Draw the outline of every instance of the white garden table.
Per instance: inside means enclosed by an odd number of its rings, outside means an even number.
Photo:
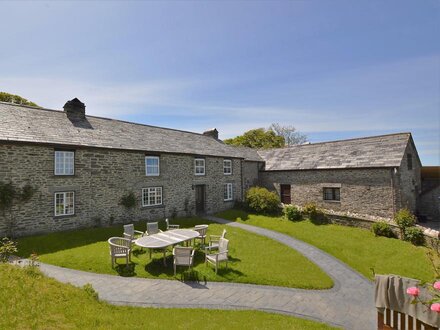
[[[166,251],[167,247],[191,240],[200,235],[197,231],[189,229],[175,229],[151,235],[141,237],[135,240],[134,242],[137,246],[150,249],[150,258],[151,256],[151,249],[163,249],[163,262],[166,267]]]

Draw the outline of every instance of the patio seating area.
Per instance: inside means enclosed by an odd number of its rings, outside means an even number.
[[[167,249],[172,248],[174,271],[174,275],[176,275],[176,266],[188,266],[190,270],[193,264],[195,249],[198,248],[205,254],[205,263],[215,265],[215,273],[217,274],[220,263],[225,261],[227,269],[228,261],[228,245],[229,241],[224,238],[226,234],[226,230],[224,228],[221,236],[215,235],[210,235],[209,247],[205,244],[209,225],[205,224],[194,225],[194,228],[186,229],[180,229],[180,225],[170,225],[168,219],[164,220],[167,230],[164,232],[159,229],[159,222],[146,222],[147,229],[145,233],[134,229],[134,224],[123,225],[123,237],[113,237],[108,240],[110,251],[111,264],[113,269],[118,259],[123,259],[125,267],[131,264],[132,244],[142,249],[145,248],[149,250],[150,260],[154,250],[160,250],[163,254],[163,263],[166,268]],[[197,247],[196,244],[197,240],[201,241]],[[193,247],[188,246],[193,240]],[[185,244],[186,246],[179,246]]]
[[[31,253],[36,252],[41,262],[72,269],[96,273],[116,275],[127,277],[139,277],[155,279],[188,280],[205,283],[209,281],[245,283],[311,289],[323,289],[332,287],[333,281],[317,266],[298,252],[274,240],[237,228],[228,227],[202,218],[186,218],[172,219],[171,223],[180,227],[166,231],[167,225],[165,219],[158,221],[156,234],[147,235],[151,227],[144,222],[135,223],[131,226],[125,227],[121,224],[110,227],[83,229],[22,238],[19,241],[19,254],[27,258]],[[108,238],[115,237],[125,238],[130,230],[135,238],[131,241],[129,262],[124,256],[117,259],[112,269]],[[177,265],[175,276],[174,267],[173,245],[186,247],[186,239],[194,251],[191,270],[184,266]],[[206,228],[205,241],[197,239],[194,246],[194,238],[177,240],[176,233],[193,232],[197,237],[200,233],[194,230],[196,225],[200,229],[200,225]],[[227,250],[227,264],[222,255],[213,258],[210,264],[208,255],[219,253],[219,241],[221,237],[229,239]],[[152,249],[140,246],[141,242],[151,244]],[[167,243],[166,239],[176,239]]]

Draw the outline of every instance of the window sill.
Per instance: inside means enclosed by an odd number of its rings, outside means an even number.
[[[232,202],[235,200],[231,199],[227,199],[229,200],[224,200],[225,204],[227,202]]]
[[[161,208],[165,208],[165,205],[163,204],[159,204],[161,205],[150,205],[152,206],[146,205],[142,205],[142,209],[150,209]]]
[[[54,174],[53,177],[63,177],[61,178],[68,177],[76,177],[76,175],[75,174],[71,175],[60,175]]]
[[[64,215],[55,215],[53,216],[54,220],[69,218],[75,217],[76,216],[75,212],[74,214]]]
[[[323,200],[324,202],[333,203],[341,203],[341,201],[339,200]]]

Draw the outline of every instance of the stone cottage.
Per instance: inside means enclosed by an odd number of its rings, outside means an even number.
[[[270,189],[278,191],[283,202],[303,205],[308,202],[315,202],[319,207],[336,211],[349,211],[357,214],[391,218],[397,210],[405,207],[417,212],[417,199],[421,190],[421,163],[410,132],[395,134],[328,142],[300,145],[287,148],[257,151],[266,164],[264,170],[259,173],[259,179],[262,185]]]
[[[420,161],[410,134],[406,133],[367,138],[307,145],[264,151],[228,146],[218,139],[218,131],[214,129],[200,134],[86,115],[84,104],[76,98],[65,104],[64,111],[37,108],[0,102],[0,183],[11,183],[16,187],[30,186],[36,189],[30,200],[0,214],[0,236],[11,230],[21,235],[140,220],[161,219],[165,217],[193,215],[197,213],[212,213],[231,208],[235,201],[241,201],[247,188],[260,185],[277,190],[285,203],[301,204],[312,201],[317,202],[322,207],[390,217],[394,211],[405,205],[415,211],[420,187]],[[123,206],[120,201],[130,196],[135,203],[132,207]]]

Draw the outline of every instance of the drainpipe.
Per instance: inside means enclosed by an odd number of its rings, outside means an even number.
[[[395,188],[394,175],[397,171],[397,168],[391,168],[390,172],[391,176],[391,184],[392,194],[392,198],[393,214],[397,213],[396,212],[396,207],[395,200],[396,202]]]
[[[243,170],[243,165],[244,159],[241,159],[240,162],[241,169],[240,173],[241,179],[241,202],[245,201],[244,200],[244,187]]]

